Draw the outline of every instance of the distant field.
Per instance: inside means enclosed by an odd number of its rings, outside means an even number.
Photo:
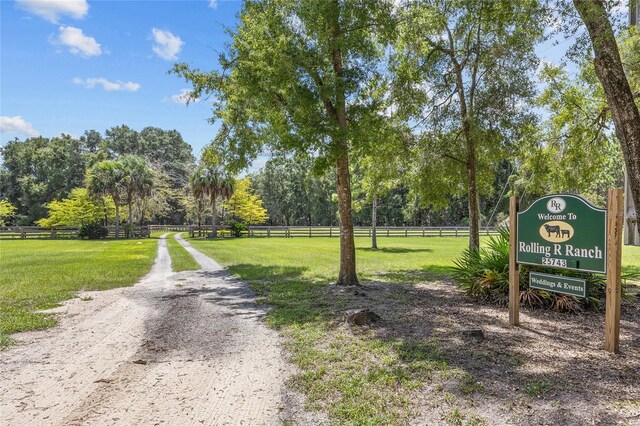
[[[0,240],[0,324],[0,346],[8,341],[7,335],[15,332],[46,328],[56,324],[56,320],[51,316],[36,312],[57,306],[60,302],[73,297],[75,292],[81,290],[103,290],[132,285],[150,270],[156,254],[157,239],[143,239],[141,240],[104,240],[92,241],[70,240]]]

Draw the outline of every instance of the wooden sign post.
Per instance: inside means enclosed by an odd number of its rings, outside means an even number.
[[[621,255],[624,218],[622,189],[616,188],[608,191],[607,246],[607,264],[606,287],[605,332],[605,349],[611,353],[617,353],[619,349],[620,317],[621,303]]]
[[[511,325],[515,326],[519,325],[519,303],[520,299],[519,290],[519,272],[516,261],[517,251],[517,214],[518,206],[517,197],[511,195],[510,200],[510,243],[509,266],[509,321]]]

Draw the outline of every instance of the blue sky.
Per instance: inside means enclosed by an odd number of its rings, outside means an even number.
[[[38,134],[50,137],[64,132],[79,137],[85,130],[94,129],[102,133],[110,127],[125,124],[137,130],[150,126],[178,130],[196,153],[215,136],[215,127],[207,122],[212,112],[206,102],[185,106],[177,96],[190,86],[175,75],[166,74],[174,62],[186,62],[207,71],[217,66],[217,58],[228,38],[224,31],[225,26],[234,26],[241,5],[239,1],[81,1],[1,0],[0,5],[0,87],[1,145],[17,137],[21,139]]]
[[[107,129],[124,123],[138,131],[147,126],[178,130],[192,147],[195,155],[215,136],[216,128],[206,120],[212,115],[207,101],[186,106],[179,95],[190,86],[176,76],[166,74],[175,62],[185,62],[205,70],[216,68],[218,55],[229,40],[224,27],[234,28],[241,1],[206,0],[198,1],[98,1],[76,0],[0,0],[0,146],[17,137],[21,139],[39,134],[50,137],[65,133],[78,137],[86,130],[93,129],[103,133]],[[549,42],[537,49],[543,59],[558,62],[572,42],[564,40],[558,47]],[[253,169],[261,166],[267,157],[262,156],[253,164]]]

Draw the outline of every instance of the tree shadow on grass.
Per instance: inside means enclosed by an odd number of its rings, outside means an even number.
[[[358,251],[378,253],[401,254],[412,253],[424,252],[429,253],[433,252],[433,250],[428,248],[418,248],[392,247],[385,247],[376,249],[369,247],[364,248],[359,248],[355,249]]]

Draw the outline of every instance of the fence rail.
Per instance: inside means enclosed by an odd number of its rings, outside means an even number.
[[[42,228],[35,226],[10,226],[8,227],[0,227],[0,239],[72,239],[77,238],[79,227],[73,227]],[[148,238],[150,235],[150,226],[137,226],[127,231],[124,227],[120,227],[120,233],[119,238]],[[115,238],[115,226],[107,226],[108,232],[107,238]]]
[[[249,237],[264,238],[325,237],[340,237],[340,227],[312,226],[251,226],[242,234]],[[446,226],[444,227],[376,227],[377,237],[469,237],[469,227],[454,227]],[[190,226],[188,230],[191,237],[206,237],[211,235],[213,228],[210,224],[206,226]],[[372,227],[354,227],[354,236],[359,237],[372,237]],[[222,237],[230,236],[230,231],[228,227],[221,226],[217,228],[217,236]],[[486,227],[481,229],[481,235],[494,235],[498,233],[495,227]]]
[[[340,237],[340,227],[325,226],[250,226],[242,235],[255,238]],[[469,227],[442,226],[444,227],[377,227],[377,237],[469,237]],[[47,229],[34,226],[11,226],[9,227],[0,227],[0,239],[68,239],[77,238],[78,227],[62,227]],[[148,238],[151,232],[157,231],[174,232],[189,232],[190,237],[194,238],[211,236],[213,229],[211,225],[202,226],[188,225],[148,225],[150,226],[135,227],[130,231],[133,238]],[[359,237],[372,237],[372,227],[354,227],[354,236]],[[218,237],[231,237],[231,230],[225,226],[216,226]],[[495,227],[486,227],[481,229],[481,235],[494,235],[498,232]],[[115,238],[115,226],[108,226],[108,238]],[[127,238],[130,236],[122,226],[120,232],[120,238]]]

